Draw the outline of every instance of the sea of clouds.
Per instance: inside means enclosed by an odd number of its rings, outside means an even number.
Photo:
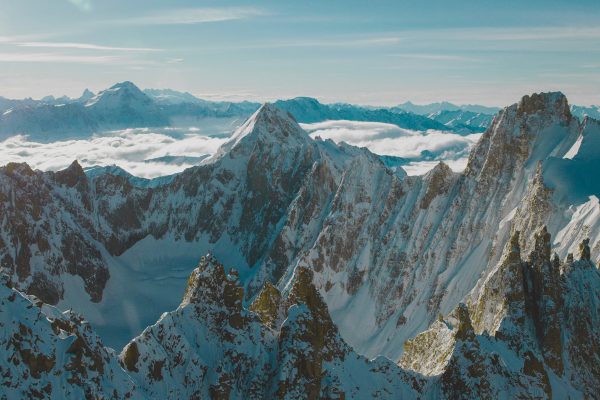
[[[460,172],[465,168],[470,150],[479,139],[481,134],[462,135],[435,130],[419,131],[404,129],[392,124],[373,122],[341,121],[326,121],[324,122],[300,125],[313,137],[319,137],[339,142],[343,141],[355,146],[366,147],[373,152],[380,155],[390,155],[405,158],[409,161],[403,167],[409,175],[422,175],[431,169],[441,160],[447,163],[453,170]]]
[[[22,135],[9,138],[0,143],[0,166],[10,162],[27,162],[32,168],[44,170],[59,170],[65,168],[75,159],[84,167],[116,165],[136,176],[150,178],[173,174],[198,164],[202,156],[213,154],[229,137],[220,129],[198,128],[142,128],[107,132],[87,138],[40,143],[33,141]],[[400,156],[409,160],[405,168],[409,175],[417,175],[427,172],[440,160],[444,160],[453,169],[457,171],[464,169],[469,151],[479,138],[479,134],[465,136],[439,131],[412,131],[389,124],[370,122],[342,121],[328,121],[301,125],[313,137],[319,136],[324,139],[331,139],[337,142],[344,141],[350,144],[368,148],[376,154]],[[165,156],[181,156],[179,160],[163,160]]]

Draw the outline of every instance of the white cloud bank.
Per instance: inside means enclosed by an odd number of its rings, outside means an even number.
[[[178,165],[163,162],[147,161],[165,156],[180,156],[197,157],[208,154],[213,154],[226,139],[212,137],[190,130],[185,131],[164,129],[153,130],[145,129],[128,129],[86,139],[59,141],[48,143],[40,143],[29,141],[25,136],[14,136],[0,143],[0,165],[10,162],[27,162],[32,168],[44,170],[59,170],[68,166],[76,158],[83,167],[116,165],[139,177],[150,178],[176,173],[194,165],[194,162],[185,162]]]
[[[231,132],[238,121],[207,121],[199,128],[163,128],[159,129],[141,128],[110,132],[85,139],[65,140],[46,143],[33,142],[24,136],[14,136],[0,143],[0,166],[10,162],[26,162],[33,168],[44,170],[59,170],[65,168],[76,158],[84,167],[117,165],[136,176],[150,178],[177,173],[200,162],[192,158],[214,154],[227,139],[225,132]],[[338,142],[344,141],[355,146],[366,147],[376,154],[398,156],[412,160],[404,167],[409,175],[420,175],[434,167],[439,160],[444,160],[454,171],[462,171],[465,167],[469,151],[479,138],[479,134],[464,136],[451,133],[435,131],[420,132],[403,129],[391,124],[368,122],[344,121],[327,121],[319,123],[301,125],[313,137],[318,136]],[[153,160],[165,156],[184,156],[189,158],[179,159],[176,163]]]
[[[409,175],[419,175],[425,173],[436,165],[439,160],[443,160],[454,170],[460,172],[465,168],[469,152],[482,134],[473,134],[465,136],[452,133],[432,130],[424,131],[416,131],[400,128],[395,125],[375,122],[339,121],[326,121],[324,122],[300,125],[314,137],[319,136],[324,139],[330,139],[336,142],[343,141],[355,146],[366,147],[374,153],[382,155],[391,155],[414,160],[404,167]]]

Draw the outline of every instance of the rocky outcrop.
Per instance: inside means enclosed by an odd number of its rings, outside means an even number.
[[[274,287],[266,285],[250,308],[259,311],[255,314],[241,306],[242,290],[235,275],[227,274],[223,266],[211,255],[202,258],[198,267],[192,274],[181,305],[177,310],[164,314],[160,320],[127,345],[121,354],[121,362],[134,379],[139,382],[151,397],[170,398],[279,398],[283,399],[314,398],[342,399],[347,398],[385,398],[416,394],[412,386],[418,387],[419,380],[386,360],[368,361],[355,353],[341,338],[327,311],[327,307],[312,282],[312,272],[303,268],[297,269],[291,288],[282,296]],[[353,380],[359,376],[364,379],[365,385],[356,385]]]
[[[600,283],[600,273],[589,260],[568,261],[564,266],[550,251],[550,236],[544,226],[535,235],[533,248],[526,262],[521,257],[519,234],[515,233],[505,249],[501,262],[486,279],[480,290],[471,297],[468,305],[460,305],[447,317],[433,324],[430,329],[405,344],[405,352],[399,362],[401,366],[432,377],[439,377],[438,390],[447,398],[530,397],[549,398],[567,396],[593,398],[600,384],[596,371],[600,354],[598,347],[599,329],[597,316],[600,311],[600,293],[596,289]],[[582,255],[588,255],[587,242],[582,242]]]
[[[29,297],[11,288],[9,276],[2,275],[0,289],[0,328],[2,332],[0,336],[0,393],[7,398],[37,398],[41,399],[62,398],[101,399],[143,399],[130,377],[120,368],[116,355],[104,346],[89,324],[80,316],[70,311],[62,312],[43,303],[35,297]]]

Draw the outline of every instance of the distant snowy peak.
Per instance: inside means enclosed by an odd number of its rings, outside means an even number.
[[[165,126],[169,125],[169,118],[148,95],[143,92],[132,82],[126,81],[115,85],[108,89],[102,91],[85,103],[85,108],[92,118],[99,123],[99,125],[107,129],[134,127],[161,126]]]
[[[86,88],[83,92],[82,95],[76,100],[82,103],[85,103],[92,99],[95,95],[93,92]]]
[[[129,81],[118,83],[107,89],[100,92],[86,102],[86,107],[116,107],[126,102],[131,103],[137,102],[140,103],[147,104],[152,101],[148,96],[141,91],[136,85]]]

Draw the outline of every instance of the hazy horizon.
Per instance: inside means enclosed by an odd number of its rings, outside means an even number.
[[[367,107],[372,106],[391,107],[401,105],[407,103],[411,103],[416,106],[424,106],[445,103],[449,103],[458,106],[482,106],[492,108],[503,108],[519,101],[523,96],[530,95],[534,93],[551,92],[563,92],[571,105],[576,103],[571,102],[569,96],[562,91],[558,90],[555,91],[545,90],[535,92],[525,93],[515,99],[510,103],[503,104],[463,103],[450,101],[444,98],[428,101],[415,101],[408,99],[402,101],[385,104],[363,103],[353,103],[342,99],[334,101],[329,101],[317,96],[310,96],[301,94],[290,97],[254,98],[250,97],[246,98],[241,98],[222,96],[215,93],[192,93],[185,89],[175,89],[171,87],[142,87],[138,85],[132,80],[125,80],[133,83],[141,90],[172,90],[182,93],[188,93],[202,100],[240,102],[245,101],[257,103],[265,103],[274,102],[278,100],[286,100],[303,97],[316,99],[325,104],[340,103],[344,103]],[[0,97],[16,100],[22,100],[27,99],[40,100],[46,97],[51,96],[58,99],[64,95],[74,100],[80,97],[85,90],[90,90],[95,94],[116,85],[124,82],[116,82],[105,87],[93,90],[89,87],[84,87],[73,95],[68,95],[65,93],[49,93],[39,96],[12,97],[6,96],[0,93]],[[575,104],[580,106],[598,106],[599,103],[582,104]]]

